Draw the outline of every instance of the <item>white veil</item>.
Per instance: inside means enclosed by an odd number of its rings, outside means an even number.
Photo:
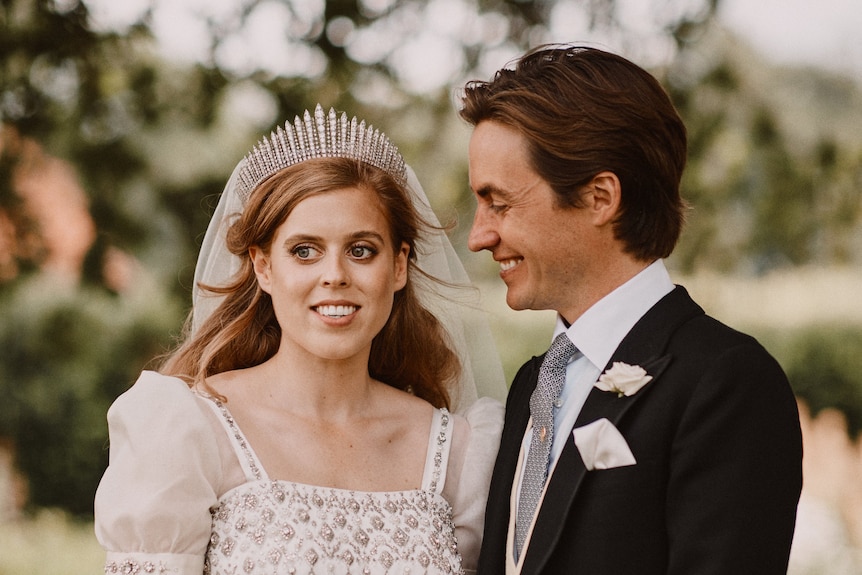
[[[491,397],[504,402],[506,394],[506,385],[498,353],[476,289],[470,286],[469,279],[450,241],[441,229],[421,235],[417,245],[417,265],[425,272],[449,285],[442,285],[416,274],[410,277],[424,306],[438,317],[447,331],[462,363],[462,374],[457,389],[451,390],[453,411],[462,412],[480,397]],[[242,159],[228,181],[213,215],[203,240],[194,275],[192,333],[195,333],[220,303],[222,297],[202,290],[200,284],[215,286],[225,285],[240,268],[240,259],[227,249],[225,240],[228,228],[242,211],[243,204],[238,191],[238,175],[246,160]],[[426,195],[412,169],[407,167],[408,182],[414,206],[425,221],[439,228],[439,221],[431,208]]]

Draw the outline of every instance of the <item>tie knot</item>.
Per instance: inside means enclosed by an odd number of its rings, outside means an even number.
[[[552,343],[543,361],[543,365],[550,367],[564,367],[571,357],[576,353],[577,349],[565,332],[558,335]]]
[[[550,410],[550,405],[559,395],[565,383],[565,374],[567,361],[576,353],[577,349],[564,332],[555,338],[544,358],[540,367],[537,388],[538,394],[534,394],[531,399],[531,409],[533,405],[533,401],[548,402],[547,410]]]

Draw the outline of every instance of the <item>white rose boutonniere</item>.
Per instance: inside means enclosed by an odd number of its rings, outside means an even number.
[[[653,379],[642,367],[634,365],[630,365],[623,362],[614,362],[611,368],[603,373],[595,385],[600,390],[617,393],[618,397],[631,396],[638,392],[640,389]]]

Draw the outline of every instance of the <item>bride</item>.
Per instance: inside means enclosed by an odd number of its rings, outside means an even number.
[[[156,372],[147,371],[109,409],[110,462],[95,497],[96,534],[107,552],[107,573],[412,573],[462,573],[476,568],[488,485],[502,425],[502,405],[492,398],[505,394],[501,370],[482,316],[464,300],[466,276],[411,170],[384,134],[320,107],[265,139],[240,162],[226,187],[206,235],[198,261],[194,307],[185,339]]]

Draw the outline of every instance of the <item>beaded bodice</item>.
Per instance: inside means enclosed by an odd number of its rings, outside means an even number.
[[[422,486],[418,490],[390,492],[358,492],[269,479],[252,449],[224,405],[214,400],[214,405],[229,434],[249,480],[224,494],[212,511],[212,535],[207,552],[205,573],[212,575],[254,573],[279,574],[348,574],[367,575],[390,574],[444,574],[463,573],[455,538],[451,506],[441,495],[451,436],[450,416],[446,410],[436,410]]]

